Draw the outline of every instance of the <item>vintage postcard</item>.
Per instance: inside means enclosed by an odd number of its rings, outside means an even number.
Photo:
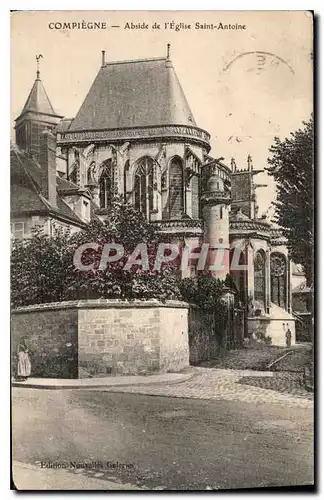
[[[11,13],[11,299],[12,489],[25,490],[208,491],[265,488],[314,489],[313,420],[314,365],[313,332],[314,265],[313,16],[312,11],[17,11]]]

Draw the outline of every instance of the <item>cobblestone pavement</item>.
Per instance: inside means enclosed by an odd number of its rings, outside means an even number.
[[[308,391],[303,391],[299,388],[292,387],[290,392],[281,392],[271,389],[258,387],[241,382],[242,377],[269,377],[269,372],[258,372],[250,370],[229,370],[210,368],[195,367],[193,377],[187,381],[172,385],[167,384],[123,387],[116,388],[112,387],[107,388],[97,389],[99,391],[119,392],[187,398],[215,400],[240,401],[250,403],[267,403],[284,405],[289,407],[312,408],[313,404],[312,397]],[[276,375],[273,374],[275,388],[275,380]]]

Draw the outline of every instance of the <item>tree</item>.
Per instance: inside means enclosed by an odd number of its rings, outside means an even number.
[[[156,253],[161,237],[153,226],[132,205],[126,204],[116,197],[109,210],[104,222],[97,220],[93,221],[83,230],[72,235],[66,234],[59,230],[50,237],[36,229],[31,238],[21,241],[14,241],[12,246],[11,271],[12,304],[14,307],[47,302],[96,298],[145,299],[155,298],[161,300],[176,299],[181,297],[178,285],[179,276],[174,264],[165,265],[159,270],[154,270]],[[134,265],[128,270],[123,269],[127,260],[138,244],[147,244],[149,269],[145,270],[140,265]],[[124,249],[124,256],[117,261],[109,263],[105,269],[99,268],[105,243],[121,244]],[[99,247],[95,250],[91,249],[83,253],[82,264],[94,263],[93,270],[83,271],[74,267],[74,255],[79,246],[86,243],[96,243]],[[164,237],[162,242],[167,242]]]
[[[41,228],[36,227],[33,232],[32,237],[24,240],[13,239],[11,251],[11,302],[14,307],[42,303],[64,300],[65,291],[66,271],[69,264],[69,255],[67,251],[69,238],[69,233],[65,233],[61,230],[57,229],[55,233],[51,238],[44,234]]]
[[[273,177],[277,184],[277,197],[274,203],[275,209],[275,220],[283,229],[283,234],[287,238],[289,254],[292,260],[297,264],[302,264],[308,285],[313,282],[314,231],[314,165],[313,142],[314,129],[312,116],[308,122],[303,122],[303,128],[291,133],[291,137],[286,138],[282,141],[276,136],[274,142],[269,151],[273,155],[267,159],[270,166],[265,170]]]

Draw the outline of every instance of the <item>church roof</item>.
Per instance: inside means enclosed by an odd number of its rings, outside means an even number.
[[[243,221],[249,221],[253,220],[251,219],[239,209],[239,210],[234,213],[231,213],[230,216],[230,222]]]
[[[48,96],[41,80],[38,75],[37,76],[23,109],[21,115],[28,111],[36,112],[38,113],[50,115],[58,116],[53,107]]]
[[[11,165],[11,212],[19,213],[40,212],[50,212],[66,218],[78,225],[85,225],[82,221],[62,199],[58,193],[57,198],[57,207],[52,207],[46,198],[41,194],[41,166],[32,158],[27,155],[14,145],[11,149],[10,167]],[[72,183],[57,176],[57,187],[58,191],[68,184],[72,186]]]
[[[101,67],[79,111],[71,124],[69,130],[85,130],[126,128],[165,125],[167,124],[197,126],[177,76],[170,60],[166,58],[159,58],[107,63]]]

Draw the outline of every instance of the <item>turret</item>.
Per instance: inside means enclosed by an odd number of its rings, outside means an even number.
[[[20,148],[31,154],[38,160],[40,155],[41,141],[41,135],[44,129],[53,132],[57,125],[63,117],[59,115],[55,112],[53,107],[46,92],[40,77],[39,60],[44,56],[40,55],[36,56],[37,65],[36,78],[21,114],[15,121],[16,143]]]
[[[213,172],[207,183],[207,190],[202,194],[203,210],[204,232],[204,243],[209,243],[208,265],[212,267],[211,272],[215,277],[223,280],[229,272],[229,211],[230,197],[229,193],[225,191],[224,186],[223,179]]]

